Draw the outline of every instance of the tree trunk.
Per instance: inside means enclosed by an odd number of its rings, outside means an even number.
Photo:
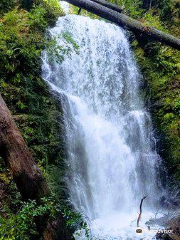
[[[97,3],[105,7],[107,7],[112,10],[116,11],[120,13],[124,10],[123,9],[115,4],[109,2],[104,0],[92,0],[92,1]]]
[[[123,11],[123,8],[122,8],[117,5],[113,3],[111,3],[105,0],[91,0],[91,1],[99,4],[112,10],[116,11],[120,13]],[[60,0],[63,1],[67,1],[65,0]]]
[[[32,156],[15,123],[8,108],[7,107],[0,93],[0,155],[5,161],[8,164],[14,180],[24,200],[32,199],[39,201],[41,197],[44,197],[50,194],[50,190],[40,170],[35,163]],[[62,215],[60,214],[58,218],[53,220],[53,221],[49,219],[49,215],[42,218],[38,217],[35,221],[37,226],[38,231],[42,234],[44,240],[70,240],[70,233],[66,229],[64,224]]]
[[[103,6],[93,1],[87,0],[65,0],[68,2],[78,7],[83,8],[88,11],[95,14],[116,24],[124,28],[126,28],[134,32],[134,33],[147,38],[150,39],[161,42],[176,49],[180,50],[180,39],[177,38],[169,34],[164,33],[152,27],[144,26],[141,22],[134,19],[123,14]]]
[[[1,95],[0,96],[0,155],[6,162],[9,166],[14,180],[24,200],[25,199],[34,199],[39,200],[43,195],[43,197],[49,194],[49,189],[46,182],[41,173],[39,169],[35,163],[30,152],[29,151],[27,146],[21,135],[21,134],[16,125],[12,117],[10,112],[5,103]]]

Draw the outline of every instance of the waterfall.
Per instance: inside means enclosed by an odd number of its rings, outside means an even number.
[[[58,37],[65,33],[70,35],[80,48],[76,51],[69,45],[71,49],[71,56],[65,56],[64,61],[59,64],[55,59],[50,61],[46,51],[43,55],[43,78],[57,91],[63,96],[64,118],[66,130],[68,158],[67,163],[69,169],[67,181],[70,199],[75,208],[91,221],[92,234],[100,239],[134,239],[138,237],[135,233],[136,220],[138,215],[140,201],[143,197],[147,196],[143,206],[142,224],[145,228],[145,223],[154,213],[159,196],[158,182],[156,174],[160,160],[155,148],[155,143],[150,115],[146,110],[140,94],[140,85],[143,80],[138,69],[125,32],[118,26],[98,20],[94,20],[87,17],[72,15],[68,15],[59,19],[55,27],[50,30],[50,35]],[[59,37],[58,42],[59,46],[64,46],[63,38]]]

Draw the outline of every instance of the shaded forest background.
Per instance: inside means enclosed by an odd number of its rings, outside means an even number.
[[[45,47],[49,51],[56,51],[55,40],[49,40],[46,34],[46,30],[54,25],[58,17],[64,15],[57,0],[18,0],[1,0],[0,5],[0,91],[16,122],[38,166],[43,173],[51,189],[51,197],[43,198],[40,204],[33,200],[24,202],[13,180],[8,167],[1,157],[0,160],[0,239],[6,240],[15,239],[33,240],[42,238],[42,233],[37,227],[36,221],[37,217],[44,221],[48,218],[55,219],[59,216],[63,217],[65,223],[64,231],[70,231],[83,224],[80,215],[74,212],[66,202],[67,197],[63,180],[63,175],[66,170],[65,163],[66,157],[62,118],[62,111],[59,99],[52,95],[47,85],[41,77],[41,53]],[[164,183],[171,191],[176,198],[180,199],[180,52],[171,48],[134,35],[129,32],[128,35],[140,69],[144,77],[144,82],[141,87],[142,93],[146,100],[146,105],[152,114],[157,140],[157,148],[165,163],[168,179],[164,177]],[[125,14],[141,21],[144,25],[151,26],[180,38],[180,0],[114,0],[113,2],[122,7]],[[81,14],[96,17],[83,10]],[[77,13],[78,9],[73,7],[72,12]]]

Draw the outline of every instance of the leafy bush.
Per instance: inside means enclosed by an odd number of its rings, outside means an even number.
[[[47,27],[55,21],[59,15],[62,14],[58,1],[52,0],[49,1],[36,1],[36,5],[27,11],[17,6],[3,15],[0,20],[0,91],[3,97],[15,118],[16,122],[34,157],[38,166],[39,166],[48,180],[47,166],[49,162],[54,163],[62,161],[63,149],[63,141],[59,136],[61,133],[61,127],[57,119],[61,114],[61,107],[50,93],[47,85],[41,77],[41,53],[44,48],[56,55],[61,62],[65,54],[70,55],[71,48],[78,49],[78,47],[69,34],[60,35],[68,45],[64,48],[56,45],[56,39],[47,39],[45,35]],[[39,238],[38,231],[35,223],[37,218],[45,222],[47,217],[53,218],[60,212],[58,201],[54,196],[47,199],[43,199],[39,206],[34,200],[27,203],[20,202],[21,197],[13,181],[9,175],[5,173],[5,166],[2,166],[0,174],[0,180],[4,185],[8,185],[9,192],[6,192],[7,196],[3,204],[5,211],[5,218],[0,217],[0,240],[33,240]]]
[[[38,7],[32,8],[32,9],[28,16],[29,16],[29,24],[33,31],[35,30],[37,30],[35,31],[40,30],[44,31],[44,29],[46,29],[48,25],[47,21],[46,20],[46,16],[47,12],[46,9],[41,6],[36,6]]]
[[[32,21],[29,21],[29,13],[23,10],[13,9],[15,10],[11,11],[4,15],[3,21],[0,25],[0,70],[1,74],[0,78],[11,78],[13,73],[15,76],[19,72],[26,74],[28,73],[31,67],[33,72],[37,69],[37,61],[41,51],[39,47],[37,49],[37,42],[41,41],[42,37],[39,32],[32,32]],[[40,21],[42,19],[41,15],[37,21]],[[31,12],[31,17],[33,14]]]
[[[162,18],[160,19],[167,21],[167,20],[170,21],[173,16],[172,13],[173,15],[173,10],[175,5],[175,1],[173,0],[153,0],[152,3],[155,8],[158,8],[158,12],[160,17]]]
[[[141,14],[145,11],[141,8],[142,4],[142,0],[118,0],[118,1],[115,2],[117,3],[124,9],[124,12],[131,16],[137,18],[139,18],[143,15]],[[112,2],[116,3],[114,2],[116,1],[110,1]]]
[[[59,206],[55,201],[53,197],[49,198],[42,198],[41,200],[41,204],[39,205],[35,202],[37,201],[22,202],[22,206],[18,213],[16,214],[8,214],[7,218],[4,218],[0,217],[0,240],[32,240],[37,238],[38,234],[37,228],[35,223],[35,219],[44,217],[45,216],[49,216],[53,217],[57,215],[56,214],[60,212],[60,208]]]
[[[18,0],[1,0],[0,3],[0,15],[10,10],[17,4]]]
[[[166,30],[162,24],[162,23],[159,16],[154,14],[154,10],[150,10],[144,14],[142,19],[140,20],[149,26],[151,26],[157,28],[157,29],[165,32]]]
[[[180,116],[180,97],[178,97],[175,101],[174,105],[174,109],[176,113],[176,114]]]
[[[46,11],[46,15],[45,17],[47,21],[49,24],[53,24],[56,19],[60,16],[64,15],[63,11],[60,6],[59,0],[38,0],[36,4],[38,6],[43,7]]]

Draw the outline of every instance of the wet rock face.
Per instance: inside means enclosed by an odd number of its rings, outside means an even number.
[[[173,238],[172,238],[167,234],[159,233],[156,235],[156,239],[163,240],[173,240]]]
[[[160,219],[161,222],[164,219],[165,226],[169,226],[168,227],[164,232],[158,232],[156,235],[156,239],[165,240],[179,240],[180,238],[180,216],[173,218],[173,216],[169,216],[169,218],[170,220],[167,219],[168,217],[166,216]],[[158,218],[157,221],[159,221],[159,220]]]
[[[180,148],[179,139],[180,135],[179,126],[180,122],[179,113],[179,100],[180,78],[180,70],[178,69],[174,71],[176,64],[179,64],[180,60],[179,55],[179,51],[176,51],[170,48],[165,49],[164,47],[161,47],[152,43],[147,44],[139,38],[132,44],[136,44],[135,51],[137,60],[139,64],[141,71],[145,77],[145,87],[144,85],[142,91],[146,96],[146,103],[152,115],[153,124],[155,128],[155,134],[157,139],[157,148],[158,152],[164,161],[163,161],[166,166],[166,170],[168,174],[168,179],[161,174],[164,186],[168,187],[171,193],[173,198],[180,189],[179,181],[180,177],[180,171],[179,167],[180,161]],[[170,68],[166,68],[167,65],[171,66]],[[165,57],[167,59],[164,61]]]
[[[174,219],[170,221],[170,226],[173,231],[173,237],[172,235],[173,239],[180,239],[180,215]]]
[[[171,209],[176,210],[178,207],[180,203],[180,200],[179,199],[168,196],[162,196],[160,200],[160,204],[162,208]]]

